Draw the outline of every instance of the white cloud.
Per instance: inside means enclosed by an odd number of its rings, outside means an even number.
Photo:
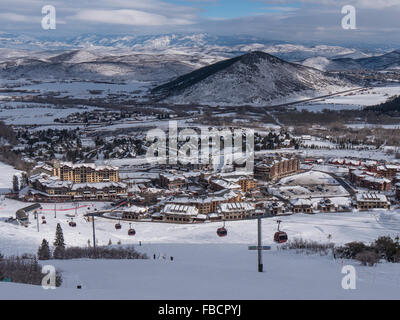
[[[129,9],[122,9],[118,10],[84,10],[80,11],[75,15],[68,18],[82,21],[103,23],[114,24],[138,26],[152,26],[175,25],[183,25],[192,24],[193,22],[188,19],[182,18],[168,17],[160,14],[144,12],[144,11]]]
[[[30,16],[12,13],[0,13],[0,20],[2,20],[14,22],[19,22],[28,23],[38,21],[40,21],[41,17],[37,16]]]
[[[236,34],[244,34],[291,41],[334,42],[371,42],[400,43],[398,35],[400,31],[400,0],[240,0],[242,1],[257,2],[260,7],[258,14],[233,19],[229,18],[214,19],[206,16],[212,8],[207,11],[201,10],[201,2],[216,2],[220,0],[192,0],[168,2],[160,0],[53,0],[49,2],[45,0],[0,0],[0,30],[22,34],[43,34],[40,22],[42,18],[41,9],[43,5],[52,3],[57,9],[57,30],[47,34],[58,37],[79,35],[85,33],[110,34],[131,34],[203,32],[229,35]],[[342,16],[341,11],[342,5],[354,5],[357,10],[357,32],[345,31],[341,28]]]
[[[296,0],[298,1],[290,0],[266,0],[262,1],[269,4],[273,3],[284,4],[292,4],[293,2],[297,2],[307,4],[317,4],[321,6],[332,6],[339,7],[345,5],[353,5],[358,8],[375,9],[381,9],[383,10],[394,7],[400,7],[400,0]]]
[[[358,6],[363,8],[380,9],[385,9],[393,7],[400,7],[400,0],[356,0],[355,3],[356,8]]]

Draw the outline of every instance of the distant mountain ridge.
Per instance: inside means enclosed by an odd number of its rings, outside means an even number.
[[[263,39],[258,37],[235,35],[237,36],[218,36],[205,33],[177,34],[143,35],[82,35],[70,38],[50,39],[37,39],[33,37],[23,36],[17,36],[9,34],[0,33],[0,48],[36,50],[40,51],[47,50],[74,50],[78,49],[91,50],[97,47],[106,50],[128,50],[136,52],[170,53],[173,51],[184,53],[199,53],[216,56],[221,56],[227,58],[255,51],[261,51],[269,53],[289,61],[297,61],[319,56],[328,57],[349,56],[353,55],[360,56],[364,54],[355,49],[338,46],[322,45],[309,45],[289,43],[284,41]]]
[[[348,57],[334,58],[330,59],[325,57],[320,57],[310,58],[303,61],[302,60],[302,64],[309,67],[313,67],[325,71],[355,70],[359,70],[380,71],[387,70],[400,69],[400,50],[394,50],[394,51],[384,54],[370,57],[366,57],[354,59]]]
[[[368,57],[368,54],[356,49],[324,45],[309,46],[246,36],[216,36],[202,33],[196,34],[175,34],[132,36],[120,36],[86,35],[63,39],[37,39],[27,36],[15,36],[0,32],[0,76],[9,79],[56,79],[112,80],[143,81],[161,84],[198,69],[226,59],[238,57],[254,51],[267,53],[290,62],[302,61],[303,65],[325,71],[347,70],[367,68],[375,70],[398,67],[398,52],[387,53],[381,56]]]

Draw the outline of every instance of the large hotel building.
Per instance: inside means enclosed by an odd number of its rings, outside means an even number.
[[[263,159],[257,163],[254,168],[254,174],[255,178],[265,181],[269,181],[279,179],[286,176],[296,173],[300,171],[300,164],[299,159],[295,158],[296,157],[289,158],[273,156],[274,157],[268,157]]]
[[[94,164],[75,164],[68,162],[54,162],[54,170],[53,174],[58,177],[62,181],[71,181],[75,183],[88,183],[111,182],[119,182],[119,168],[111,166],[98,166]]]

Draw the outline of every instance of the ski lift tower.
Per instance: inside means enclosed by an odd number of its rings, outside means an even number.
[[[248,249],[253,251],[257,250],[258,254],[258,272],[263,272],[263,263],[262,254],[264,250],[271,250],[271,247],[269,246],[263,246],[262,243],[262,218],[260,215],[257,219],[257,236],[258,240],[257,242],[257,246],[249,246]]]
[[[263,268],[262,253],[263,248],[262,247],[262,239],[261,235],[262,231],[262,221],[260,215],[257,220],[258,230],[258,272],[263,272]]]

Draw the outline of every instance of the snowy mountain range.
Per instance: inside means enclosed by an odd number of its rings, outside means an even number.
[[[153,95],[167,102],[182,104],[237,105],[263,105],[289,98],[294,98],[302,96],[314,96],[323,92],[327,93],[345,88],[354,87],[354,84],[315,69],[298,64],[287,62],[279,58],[260,51],[256,51],[211,65],[177,78],[173,81],[157,87],[152,90]]]
[[[356,49],[337,46],[296,44],[247,36],[217,36],[204,33],[194,34],[173,34],[132,36],[128,35],[124,36],[118,35],[111,36],[97,35],[83,35],[71,38],[49,39],[38,39],[26,36],[18,36],[10,34],[0,33],[0,48],[4,48],[35,51],[62,50],[74,50],[78,49],[91,50],[100,49],[104,51],[113,50],[120,53],[128,50],[132,52],[173,53],[200,53],[214,56],[231,57],[254,51],[263,51],[277,56],[283,59],[291,61],[297,61],[319,56],[328,57],[356,57],[358,58],[366,54]]]
[[[365,65],[369,65],[368,59],[379,60],[380,58],[353,48],[348,48],[337,46],[295,44],[247,36],[218,36],[201,33],[197,34],[172,34],[160,35],[124,36],[84,35],[71,38],[48,39],[0,33],[0,75],[6,78],[24,78],[79,79],[94,80],[115,79],[164,82],[207,65],[255,51],[265,52],[291,62],[302,61],[303,65],[323,70],[337,70],[353,68],[357,68],[359,64],[363,67],[362,59],[366,58]],[[375,61],[377,70],[381,66],[386,66],[386,62]],[[390,56],[384,59],[391,60]]]
[[[32,79],[46,81],[50,80],[119,81],[135,81],[148,82],[153,86],[159,86],[154,92],[159,97],[176,103],[231,104],[266,104],[293,97],[308,97],[323,93],[327,93],[354,86],[349,81],[336,78],[325,71],[354,70],[369,70],[376,71],[400,68],[400,50],[385,53],[373,52],[364,52],[357,49],[337,46],[295,44],[246,36],[214,36],[209,34],[125,36],[86,35],[65,39],[44,39],[0,33],[0,78],[14,80]]]
[[[328,71],[351,70],[361,70],[378,71],[400,69],[400,50],[396,50],[385,54],[369,57],[363,57],[357,58],[345,56],[337,58],[318,57],[308,58],[301,63],[306,66],[316,68],[320,70]]]
[[[258,51],[259,46],[254,44],[241,47],[240,50],[220,47],[219,50],[188,48],[178,50],[172,49],[153,49],[139,50],[137,46],[133,49],[120,49],[112,47],[88,47],[84,49],[66,50],[28,51],[17,49],[0,48],[0,76],[6,79],[17,79],[26,78],[44,80],[48,79],[53,80],[83,79],[88,80],[128,80],[157,82],[159,84],[173,79],[202,67],[230,58],[243,55],[254,48]],[[290,45],[276,45],[272,51],[277,52],[279,56],[287,56],[298,57],[300,51],[302,56],[309,54],[311,49],[307,48],[300,49],[299,47]],[[331,50],[319,48],[319,55],[323,49],[332,54]]]

